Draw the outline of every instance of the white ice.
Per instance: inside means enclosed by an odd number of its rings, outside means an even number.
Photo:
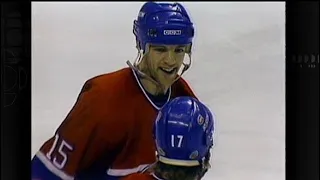
[[[216,129],[215,146],[212,152],[212,167],[205,177],[204,180],[285,180],[285,2],[264,3],[252,2],[248,3],[234,2],[211,2],[205,3],[185,2],[184,4],[189,10],[196,27],[196,35],[193,56],[193,66],[184,76],[189,82],[201,100],[207,104],[215,113],[217,118]],[[97,2],[93,3],[77,2],[52,3],[32,2],[32,157],[46,139],[52,136],[55,130],[65,117],[75,102],[81,87],[87,79],[100,74],[116,70],[126,66],[125,61],[134,59],[136,55],[135,40],[132,31],[132,22],[137,15],[142,2],[132,3],[127,2],[117,3],[107,3]]]

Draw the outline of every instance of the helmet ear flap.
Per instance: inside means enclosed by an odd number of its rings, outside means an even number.
[[[186,51],[185,49],[186,53],[190,54],[192,49],[192,43],[190,43],[190,44],[186,46]]]
[[[136,48],[140,51],[141,50],[141,46],[140,42],[136,37]]]

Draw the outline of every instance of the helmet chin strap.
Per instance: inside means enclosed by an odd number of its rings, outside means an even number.
[[[157,86],[164,92],[165,88],[163,84],[162,84],[157,80],[151,76],[146,74],[145,72],[141,71],[138,67],[138,66],[141,62],[143,58],[143,51],[141,50],[139,50],[138,53],[133,65],[129,60],[125,62],[127,63],[127,65],[131,68],[137,73],[140,78],[142,78],[146,79],[150,81]],[[186,71],[190,68],[191,64],[191,53],[187,53],[189,58],[189,62],[188,64],[184,63],[182,64],[183,66],[183,68],[180,74],[178,72],[176,78],[173,82],[173,83],[177,81],[185,72]]]
[[[148,75],[144,72],[139,69],[138,66],[141,62],[143,58],[143,52],[141,51],[139,51],[137,56],[134,62],[134,64],[132,64],[129,60],[126,62],[129,67],[133,69],[137,73],[140,78],[144,78],[147,79],[158,86],[161,86],[160,82],[159,82],[155,79]]]
[[[177,77],[174,81],[174,82],[178,80],[191,66],[192,61],[191,58],[191,53],[186,53],[188,54],[189,62],[188,64],[187,64],[183,62],[183,68],[180,74],[178,73],[177,72]]]

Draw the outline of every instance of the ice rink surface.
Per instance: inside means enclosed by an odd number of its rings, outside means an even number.
[[[201,100],[215,112],[217,119],[215,139],[215,146],[212,152],[212,168],[205,176],[204,180],[285,180],[285,2],[264,3],[252,2],[248,3],[220,2],[183,3],[190,12],[196,27],[196,35],[193,54],[193,66],[184,76]],[[58,126],[72,107],[83,84],[87,79],[100,74],[116,70],[126,66],[125,60],[133,61],[136,56],[135,41],[132,31],[132,23],[137,14],[143,2],[133,3],[48,3],[32,2],[32,157],[44,141],[51,137]]]

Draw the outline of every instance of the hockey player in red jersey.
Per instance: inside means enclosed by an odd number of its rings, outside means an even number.
[[[154,130],[154,134],[158,156],[158,162],[146,169],[144,172],[132,174],[121,179],[123,180],[200,180],[210,167],[209,163],[210,157],[210,150],[213,145],[214,117],[207,107],[197,100],[191,97],[177,97],[165,105],[160,111],[155,123]]]
[[[142,7],[133,25],[133,32],[136,38],[136,42],[139,55],[133,64],[127,62],[130,67],[95,77],[86,81],[74,106],[51,138],[45,142],[32,160],[32,178],[42,180],[67,179],[114,179],[141,171],[150,164],[156,161],[155,154],[156,150],[152,136],[152,128],[159,109],[171,99],[180,96],[195,96],[185,80],[180,77],[191,65],[191,47],[194,34],[194,27],[184,7],[178,3],[161,3],[147,2]]]

